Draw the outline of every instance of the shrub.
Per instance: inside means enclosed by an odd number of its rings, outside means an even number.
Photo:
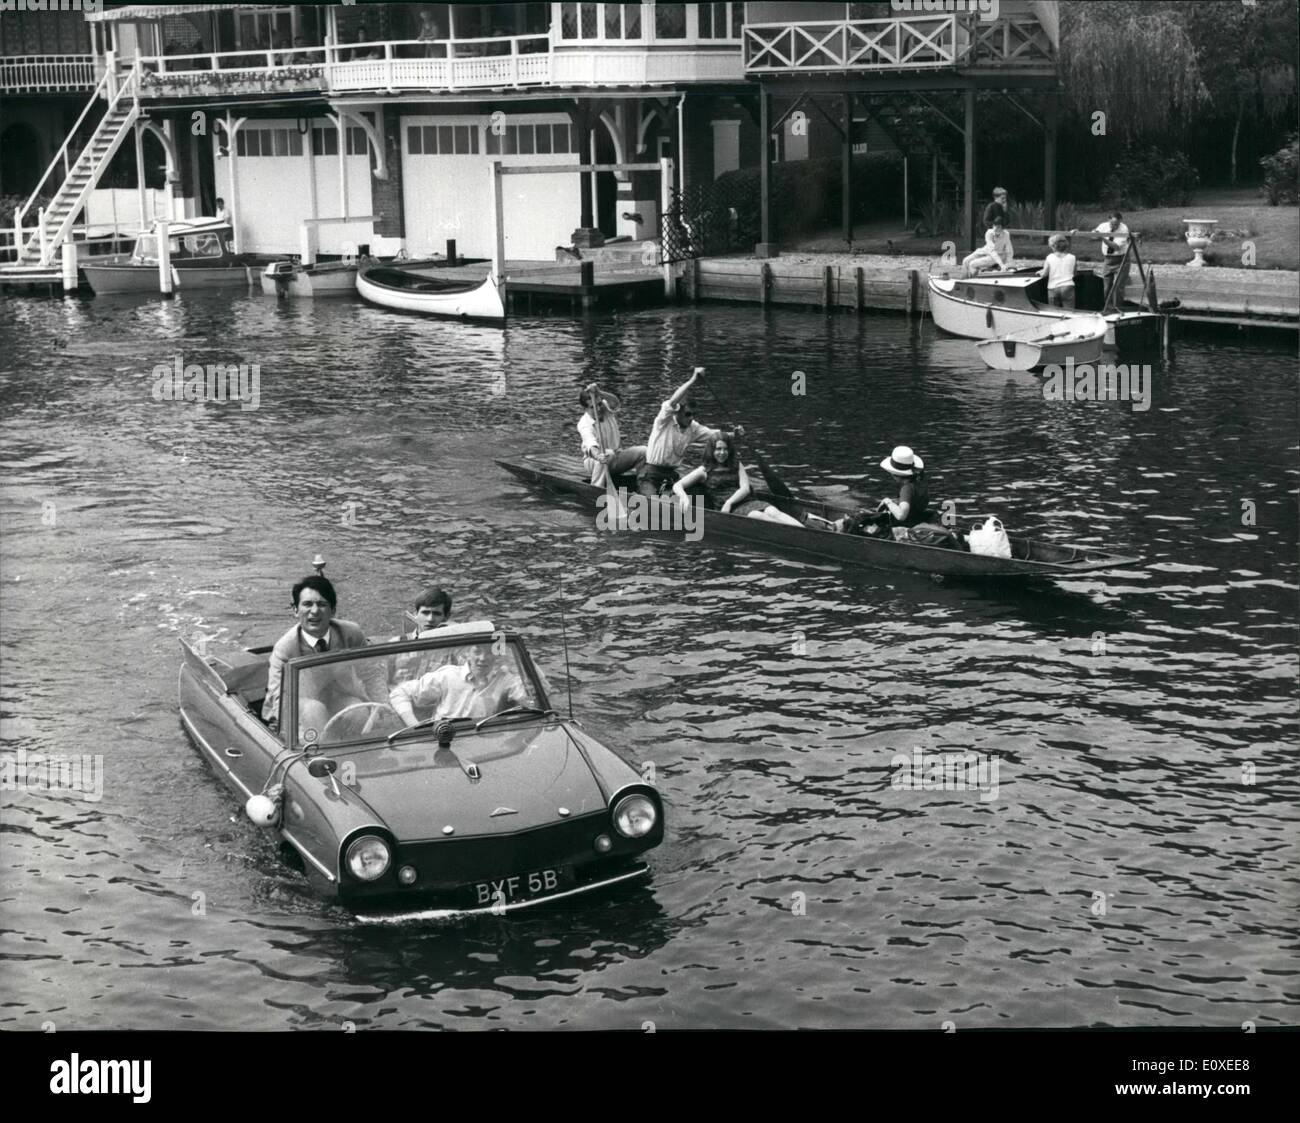
[[[1113,167],[1103,186],[1102,199],[1107,206],[1126,209],[1141,209],[1172,205],[1187,205],[1200,177],[1182,151],[1164,151],[1154,146],[1143,150],[1127,148]]]
[[[803,234],[838,224],[841,216],[841,168],[838,158],[820,158],[776,163],[771,166],[771,208],[776,232],[783,235]],[[854,155],[852,165],[855,221],[896,213],[901,207],[902,177],[902,157],[892,153]],[[745,168],[725,173],[712,184],[713,190],[727,197],[759,198],[760,172],[758,168]]]
[[[933,236],[944,234],[956,234],[960,232],[961,222],[961,215],[958,207],[949,200],[941,198],[937,202],[937,206],[932,208],[929,202],[922,203],[918,208],[920,220],[918,233],[923,232],[928,235]]]
[[[1292,134],[1286,145],[1273,154],[1260,160],[1260,164],[1265,174],[1265,181],[1262,190],[1270,206],[1300,202],[1300,134]]]

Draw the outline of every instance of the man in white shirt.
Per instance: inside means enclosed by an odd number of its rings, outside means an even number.
[[[586,407],[577,424],[581,440],[584,470],[588,471],[591,484],[603,486],[608,476],[636,472],[644,461],[646,446],[622,447],[619,423],[615,412],[622,404],[616,395],[599,389],[594,381],[579,394],[579,403]]]
[[[394,686],[389,695],[389,703],[408,727],[420,720],[414,710],[415,705],[433,710],[432,717],[446,719],[465,717],[482,718],[513,705],[531,705],[534,700],[525,684],[506,662],[493,654],[489,642],[470,646],[465,652],[466,664],[449,664]]]
[[[1103,262],[1101,274],[1104,286],[1105,299],[1109,300],[1113,288],[1118,285],[1117,300],[1122,297],[1128,273],[1127,251],[1131,232],[1122,219],[1121,213],[1117,211],[1111,213],[1108,219],[1097,226],[1090,234],[1101,237]]]
[[[721,431],[707,427],[694,419],[694,403],[686,396],[704,371],[704,367],[695,367],[691,377],[677,389],[671,397],[662,404],[653,424],[645,452],[645,461],[637,472],[638,493],[652,498],[662,494],[669,494],[679,475],[678,470],[687,451],[694,443],[704,440],[715,440],[722,436]],[[736,426],[733,433],[743,436],[743,426]]]
[[[1054,235],[1048,240],[1052,251],[1046,258],[1038,276],[1047,278],[1047,294],[1049,303],[1056,307],[1072,310],[1076,307],[1074,278],[1077,262],[1076,256],[1068,252],[1069,242],[1064,235]]]

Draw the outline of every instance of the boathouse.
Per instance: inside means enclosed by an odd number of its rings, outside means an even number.
[[[651,3],[248,5],[233,4],[111,5],[86,15],[92,87],[82,111],[13,223],[16,264],[0,269],[6,276],[57,268],[60,246],[84,227],[84,214],[109,164],[134,150],[140,197],[129,223],[137,229],[166,207],[173,216],[208,214],[223,197],[239,251],[298,253],[306,241],[318,252],[429,255],[454,240],[461,255],[491,257],[494,233],[486,199],[493,160],[517,166],[574,164],[574,174],[510,175],[504,201],[505,257],[551,261],[566,248],[585,250],[616,238],[675,260],[703,253],[706,220],[736,232],[736,208],[684,204],[729,171],[761,168],[761,217],[751,241],[771,242],[770,168],[774,162],[841,155],[845,222],[853,200],[852,154],[868,145],[895,148],[931,177],[933,190],[961,195],[969,238],[975,210],[974,94],[977,89],[1002,89],[1046,129],[1049,206],[1057,76],[1055,4],[1033,0],[1006,0],[994,5],[917,3]],[[165,162],[166,200],[146,193],[145,137]],[[671,161],[667,196],[658,171],[643,170],[665,157]],[[682,210],[663,215],[664,197]],[[1019,92],[1046,99],[1034,107]]]

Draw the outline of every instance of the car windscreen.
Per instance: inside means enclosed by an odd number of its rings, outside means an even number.
[[[546,704],[515,643],[488,636],[460,645],[373,655],[363,648],[350,651],[346,659],[297,668],[296,685],[297,703],[295,744],[327,746],[383,738],[396,731],[429,718],[480,720],[513,707],[540,708]]]

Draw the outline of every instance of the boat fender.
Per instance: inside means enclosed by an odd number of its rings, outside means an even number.
[[[250,820],[259,827],[276,826],[280,820],[284,789],[282,784],[273,786],[264,793],[252,796],[245,804],[245,811]]]
[[[986,325],[989,329],[993,329],[994,325],[993,310],[991,304],[986,311]]]

